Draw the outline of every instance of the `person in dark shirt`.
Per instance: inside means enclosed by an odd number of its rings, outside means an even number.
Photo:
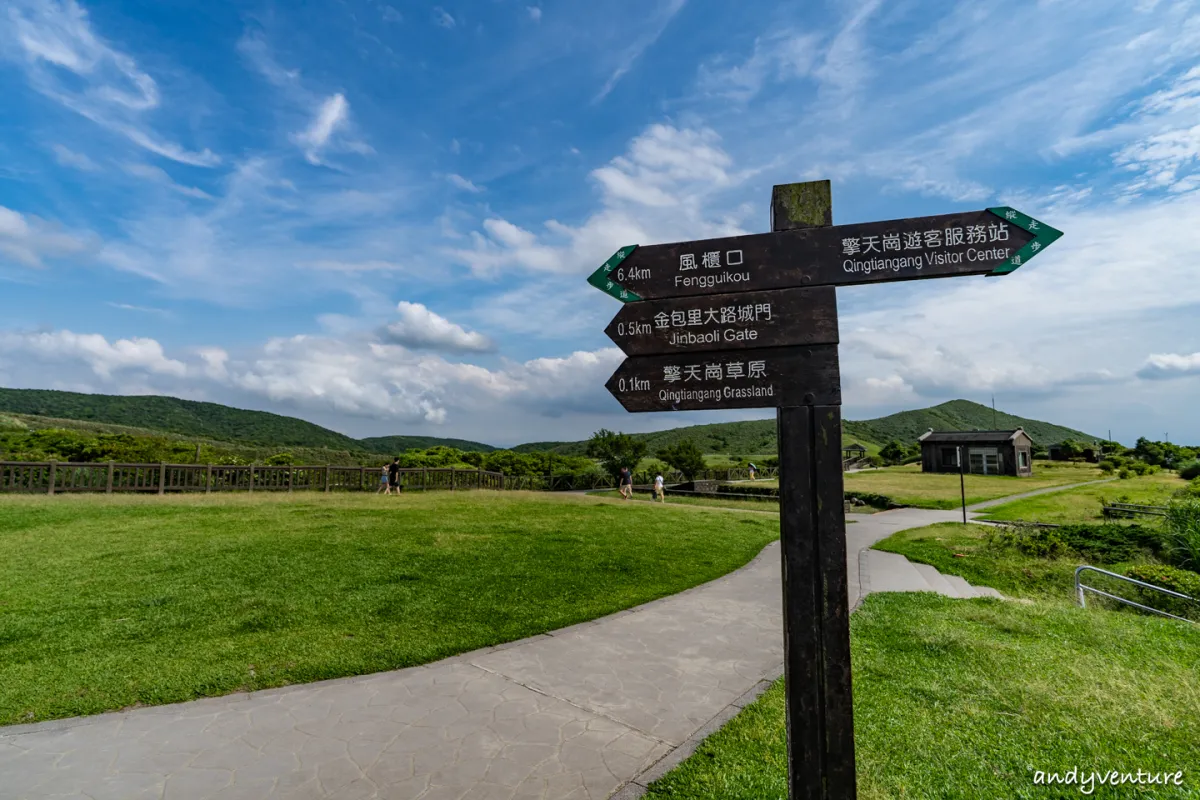
[[[632,491],[632,476],[629,467],[622,467],[620,471],[619,483],[621,496],[627,500],[631,499]]]
[[[399,460],[397,456],[388,467],[388,476],[389,488],[393,490],[398,494],[402,488],[399,481],[400,470]]]

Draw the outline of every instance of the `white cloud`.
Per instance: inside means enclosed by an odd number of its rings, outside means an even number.
[[[788,81],[810,75],[820,50],[820,35],[811,33],[801,33],[785,28],[771,31],[756,38],[752,54],[740,63],[729,64],[727,59],[720,58],[700,66],[698,81],[701,91],[742,101],[749,100],[758,94],[769,80]]]
[[[477,185],[468,179],[456,174],[450,174],[446,176],[451,184],[456,187],[472,193],[479,193],[484,191],[484,188]]]
[[[609,94],[642,54],[659,39],[672,20],[686,6],[687,0],[664,0],[651,19],[636,23],[642,32],[619,56],[617,65],[593,100],[594,103],[601,101]]]
[[[157,82],[139,67],[133,58],[110,45],[94,32],[86,12],[73,0],[14,0],[9,6],[7,19],[0,18],[0,57],[7,56],[21,65],[34,89],[99,125],[124,136],[139,146],[166,158],[197,166],[215,166],[221,159],[209,150],[193,151],[163,138],[152,130],[145,118],[146,113],[161,109],[161,98]]]
[[[339,93],[326,98],[321,104],[307,129],[296,134],[292,137],[304,150],[306,160],[315,165],[321,164],[320,154],[329,142],[335,131],[347,121],[349,110],[349,105],[344,96]]]
[[[437,314],[421,304],[401,301],[397,306],[398,320],[386,326],[381,335],[385,341],[415,349],[428,349],[452,352],[489,352],[495,350],[495,344],[486,336],[477,332],[469,331]]]
[[[541,19],[543,13],[541,8],[536,6],[527,6],[526,10],[531,20],[538,23]]]
[[[77,334],[67,330],[50,332],[0,332],[0,349],[10,355],[14,354],[56,362],[78,362],[86,365],[95,375],[105,379],[111,378],[114,371],[141,371],[152,374],[183,378],[188,370],[182,362],[166,357],[160,344],[156,340],[137,337],[120,339],[110,342],[101,334]]]
[[[444,9],[439,6],[432,10],[433,23],[440,27],[448,29],[455,27],[456,21],[452,15]]]
[[[0,258],[6,258],[27,267],[39,268],[44,266],[44,259],[59,258],[85,252],[94,246],[93,237],[89,234],[68,232],[35,216],[23,214],[0,205]]]
[[[489,274],[510,266],[533,271],[567,273],[590,272],[620,246],[745,233],[737,218],[709,219],[704,209],[714,196],[744,181],[752,173],[731,171],[731,159],[721,147],[718,136],[710,130],[681,129],[666,125],[652,125],[632,141],[627,152],[590,174],[601,191],[602,207],[577,228],[549,219],[542,236],[502,218],[485,219],[482,232],[472,232],[472,247],[449,250],[451,257],[480,274]]]
[[[122,166],[128,174],[166,187],[182,195],[198,199],[212,200],[212,196],[199,188],[182,185],[175,182],[166,171],[158,167],[142,163],[128,163]]]
[[[1148,357],[1145,364],[1138,373],[1139,377],[1152,380],[1168,379],[1189,376],[1200,376],[1200,352],[1189,354],[1153,354]]]
[[[55,159],[61,166],[66,166],[86,172],[95,172],[100,170],[99,165],[86,155],[81,153],[76,152],[60,144],[55,144],[52,148],[55,155]]]

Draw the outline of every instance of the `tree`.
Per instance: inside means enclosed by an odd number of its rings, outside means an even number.
[[[684,439],[676,444],[659,450],[656,456],[681,473],[689,481],[694,480],[696,475],[706,468],[704,457],[699,447],[690,439]]]
[[[893,440],[880,450],[880,455],[886,464],[891,465],[897,465],[903,463],[909,453],[907,449],[900,441]]]
[[[644,441],[638,440],[627,434],[601,429],[593,434],[587,444],[587,455],[601,462],[602,469],[615,479],[619,476],[621,467],[629,467],[632,471],[646,454],[648,448]]]

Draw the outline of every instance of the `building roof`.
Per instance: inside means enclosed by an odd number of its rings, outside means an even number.
[[[1011,441],[1019,434],[1027,435],[1021,427],[1015,430],[999,431],[958,431],[936,432],[931,429],[917,439],[922,443],[926,442],[942,444],[981,444],[988,443],[999,444]]]
[[[866,451],[866,448],[861,444],[856,442],[846,446],[842,448],[844,450]]]

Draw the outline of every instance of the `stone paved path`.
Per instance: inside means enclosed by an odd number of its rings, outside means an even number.
[[[782,670],[779,551],[775,542],[743,569],[689,591],[572,628],[406,670],[47,723],[0,728],[0,799],[65,798],[117,800],[362,798],[406,800],[597,800],[612,796],[639,797],[643,786],[690,754],[696,744],[766,688]],[[858,551],[895,531],[955,517],[956,512],[905,510],[857,516],[847,535],[852,604],[858,603]]]

